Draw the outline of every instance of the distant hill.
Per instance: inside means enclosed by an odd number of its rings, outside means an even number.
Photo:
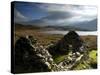
[[[64,23],[58,24],[49,24],[45,22],[42,20],[36,20],[25,22],[21,22],[20,24],[25,26],[29,28],[35,28],[33,29],[38,28],[42,28],[40,29],[44,28],[47,29],[51,30],[49,29],[63,30],[70,30],[83,31],[96,31],[97,29],[97,19],[87,22],[76,23],[68,25]]]
[[[69,30],[73,30],[77,31],[75,30],[80,31],[89,31],[86,29],[84,29],[72,26],[58,26],[54,25],[56,26],[45,26],[44,28],[48,30],[52,29],[53,30],[65,30],[65,31]]]
[[[40,29],[40,27],[36,26],[29,25],[25,25],[16,23],[15,25],[15,29],[17,30],[21,30],[20,29],[22,30],[27,29]]]
[[[15,27],[15,29],[18,30],[31,29],[35,29],[48,30],[67,30],[65,31],[69,30],[73,30],[82,31],[83,30],[84,31],[88,31],[88,30],[75,27],[71,26],[43,26],[41,27],[37,25],[27,25],[17,24],[16,22]]]
[[[91,31],[96,31],[97,29],[97,19],[93,20],[89,22],[87,22],[77,23],[76,25],[72,25],[75,26],[77,28],[85,29]]]

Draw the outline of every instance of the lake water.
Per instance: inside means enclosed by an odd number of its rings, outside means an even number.
[[[82,36],[87,35],[97,35],[97,31],[77,31],[75,32]],[[41,33],[52,34],[63,34],[64,35],[68,33],[70,31],[63,31],[56,30],[52,31],[45,31]]]

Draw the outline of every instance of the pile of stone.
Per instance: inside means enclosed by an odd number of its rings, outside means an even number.
[[[59,63],[58,66],[63,66],[65,70],[69,70],[70,69],[79,61],[80,61],[83,56],[84,55],[82,55],[78,52],[74,53],[69,53],[62,62]]]
[[[16,41],[15,48],[15,67],[19,66],[25,68],[27,70],[33,70],[33,72],[36,71],[40,72],[47,71],[52,71],[56,70],[57,66],[53,61],[52,56],[48,51],[49,50],[46,50],[43,46],[36,42],[38,41],[31,36],[27,36],[25,37],[21,37]]]

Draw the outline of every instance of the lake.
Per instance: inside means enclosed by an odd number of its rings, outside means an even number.
[[[70,31],[64,31],[54,30],[52,31],[44,31],[41,33],[52,34],[60,34],[64,35],[68,33]],[[97,31],[77,31],[75,32],[82,36],[87,35],[97,35]]]

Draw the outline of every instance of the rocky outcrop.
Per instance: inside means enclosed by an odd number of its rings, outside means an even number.
[[[73,53],[78,52],[82,53],[82,51],[83,53],[85,49],[86,51],[86,47],[83,41],[78,34],[74,31],[69,31],[69,33],[68,33],[60,40],[55,44],[54,45],[50,45],[49,44],[48,49],[51,54],[56,54],[54,53],[58,54],[56,53],[60,54],[58,53],[62,54],[66,54],[67,53],[68,55],[69,51],[72,51]]]
[[[57,65],[53,62],[52,55],[47,51],[49,50],[46,50],[43,46],[39,45],[36,41],[37,40],[32,37],[33,36],[28,36],[26,37],[21,37],[16,41],[15,48],[15,66],[16,70],[18,70],[18,69],[23,67],[24,69],[28,71],[29,70],[31,70],[35,72],[36,71],[37,72],[52,71],[54,67],[55,66]],[[21,67],[17,68],[16,67],[20,66]]]

